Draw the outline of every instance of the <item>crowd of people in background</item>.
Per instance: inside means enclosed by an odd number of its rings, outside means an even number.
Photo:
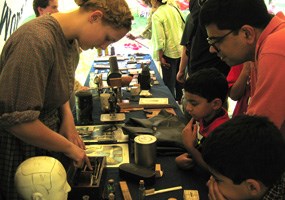
[[[197,131],[197,126],[192,127],[193,118],[182,133],[188,137],[182,137],[190,155],[183,162],[188,163],[192,156],[197,163],[206,166],[213,176],[208,183],[210,199],[283,199],[285,195],[285,172],[284,157],[280,156],[284,153],[285,129],[285,95],[280,93],[285,82],[284,78],[285,53],[280,49],[284,48],[285,16],[281,11],[274,16],[268,12],[265,2],[258,0],[239,0],[235,1],[219,0],[197,1],[201,7],[199,18],[201,27],[205,28],[209,52],[231,67],[231,71],[227,76],[229,83],[229,97],[238,101],[234,115],[231,120],[215,128],[203,142],[201,151],[203,160],[195,157],[193,138],[197,134],[190,134]],[[263,150],[266,140],[271,140],[271,144],[266,145],[267,149]],[[177,157],[176,161],[181,167],[181,158]],[[260,162],[261,166],[253,165],[252,161]],[[245,184],[252,187],[243,188]],[[261,128],[262,120],[265,127]],[[274,175],[269,175],[274,170]],[[188,104],[194,104],[191,100]],[[256,148],[255,152],[250,151]]]

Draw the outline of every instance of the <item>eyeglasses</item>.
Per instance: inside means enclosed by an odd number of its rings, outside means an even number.
[[[230,34],[235,30],[231,30],[231,31],[224,35],[219,37],[208,37],[207,40],[209,45],[212,46],[217,52],[221,51],[219,49],[216,45],[218,43],[220,43]]]

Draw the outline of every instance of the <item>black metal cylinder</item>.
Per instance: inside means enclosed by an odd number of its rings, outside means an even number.
[[[93,121],[92,116],[93,108],[92,93],[89,91],[79,91],[75,94],[76,98],[76,119],[78,123],[84,125],[88,124],[92,124]]]
[[[150,82],[151,84],[150,70],[148,66],[146,66],[142,65],[142,71],[138,76],[138,81],[140,85],[141,90],[150,90],[151,86]]]

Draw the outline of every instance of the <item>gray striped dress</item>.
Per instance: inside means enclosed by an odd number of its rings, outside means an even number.
[[[20,199],[16,194],[13,180],[16,169],[21,162],[30,157],[40,155],[50,155],[50,152],[25,143],[8,132],[6,128],[14,125],[39,119],[47,126],[53,130],[58,132],[60,123],[59,107],[68,101],[73,90],[75,70],[79,59],[77,40],[67,41],[59,24],[52,16],[47,15],[35,19],[23,25],[12,34],[5,44],[0,59],[0,199]]]

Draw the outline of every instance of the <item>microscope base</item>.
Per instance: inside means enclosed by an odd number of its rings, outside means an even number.
[[[116,113],[114,114],[101,114],[100,121],[103,122],[117,122],[124,121],[125,119],[125,114],[123,113]]]

